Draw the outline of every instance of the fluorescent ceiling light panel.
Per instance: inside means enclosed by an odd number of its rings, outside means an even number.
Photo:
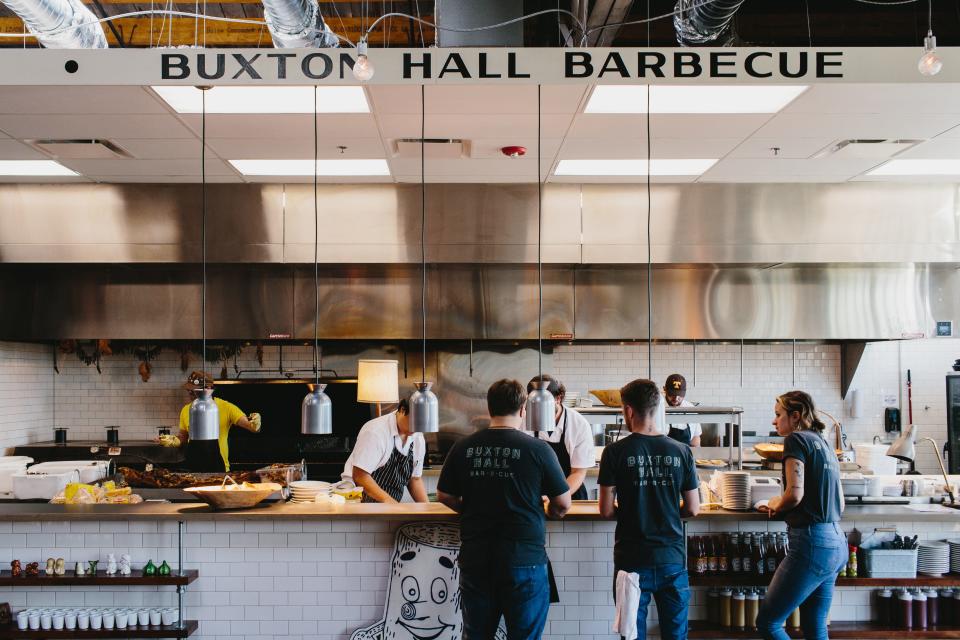
[[[756,86],[748,85],[712,85],[706,86],[658,85],[652,87],[650,98],[650,113],[671,114],[733,114],[776,113],[806,90],[808,86],[796,85]],[[647,106],[646,86],[626,85],[598,85],[594,89],[584,113],[628,114],[645,113]]]
[[[288,114],[313,113],[313,86],[277,86],[261,87],[239,86],[217,86],[206,91],[206,113],[229,114]],[[317,89],[317,113],[369,113],[369,107],[362,86],[322,86]],[[153,90],[178,113],[202,113],[202,91],[192,86],[152,86]]]
[[[51,160],[2,160],[0,163],[0,175],[5,176],[78,176],[79,174],[56,162]]]
[[[239,171],[246,176],[314,176],[314,160],[310,159],[282,160],[258,159],[242,159],[228,161]],[[390,172],[386,159],[322,159],[317,162],[317,176],[389,176]]]
[[[894,159],[868,172],[867,175],[882,176],[929,176],[960,175],[960,159]]]
[[[647,175],[647,159],[567,159],[559,162],[554,175],[559,176],[643,176]],[[699,175],[706,171],[716,163],[718,159],[651,159],[650,164],[650,176],[666,176]]]

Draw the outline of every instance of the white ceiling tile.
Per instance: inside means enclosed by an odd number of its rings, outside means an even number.
[[[537,135],[537,116],[518,114],[519,115],[504,116],[494,112],[471,114],[467,118],[460,115],[439,115],[426,119],[426,138],[458,138],[463,139],[486,138],[528,139]],[[390,114],[379,117],[382,132],[386,138],[419,138],[421,130],[420,117],[415,115]],[[554,138],[561,137],[566,133],[570,118],[563,115],[543,115],[541,126],[541,135],[545,138]]]
[[[846,114],[895,114],[905,118],[914,117],[918,114],[960,114],[960,84],[952,83],[923,84],[913,83],[906,90],[903,85],[891,84],[832,84],[814,85],[785,108],[781,113]]]
[[[841,176],[830,174],[825,174],[821,175],[805,175],[771,176],[757,175],[746,178],[739,176],[702,176],[696,181],[703,183],[836,183],[847,182],[848,178]]]
[[[591,176],[588,180],[578,176],[550,176],[548,182],[555,183],[572,183],[576,184],[583,183],[618,184],[624,184],[631,183],[641,185],[646,184],[646,178],[641,176]],[[692,183],[698,181],[699,176],[651,176],[651,183]]]
[[[832,139],[847,139],[866,138],[879,139],[898,138],[921,139],[931,138],[955,126],[960,124],[960,115],[926,115],[922,117],[914,117],[900,113],[866,114],[816,114],[782,113],[775,116],[754,134],[758,137],[771,138],[807,138],[824,137]]]
[[[318,176],[317,181],[321,184],[343,184],[347,182],[351,184],[368,183],[390,183],[394,182],[393,176],[350,176],[349,178],[328,176]],[[284,176],[245,176],[243,181],[251,183],[291,183],[312,184],[313,180],[312,176],[296,176],[292,177]]]
[[[759,178],[769,177],[787,179],[793,179],[811,176],[833,176],[837,180],[846,180],[872,168],[880,163],[876,160],[819,158],[821,159],[750,159],[728,158],[720,161],[704,174],[702,180],[709,181],[715,179],[727,179],[734,178],[742,182],[755,182]]]
[[[897,158],[934,159],[960,159],[960,140],[950,137],[940,136],[915,146],[898,155]]]
[[[164,114],[168,112],[160,102],[142,87],[130,86],[28,86],[0,92],[0,114],[70,114],[74,115],[95,114]]]
[[[645,158],[647,151],[646,138],[594,139],[576,139],[570,138],[564,143],[559,156],[564,159],[614,159]],[[722,158],[741,142],[739,138],[659,138],[655,137],[651,143],[652,158]]]
[[[535,138],[516,138],[512,139],[470,139],[470,157],[477,159],[492,158],[506,158],[501,151],[502,147],[515,145],[527,147],[526,158],[534,158],[537,154],[537,142]],[[541,140],[542,145],[540,153],[542,158],[550,158],[556,155],[562,142],[560,138]]]
[[[119,159],[109,159],[63,160],[62,164],[75,171],[87,176],[104,175],[118,176],[122,175],[144,177],[157,176],[196,176],[199,180],[201,171],[199,158],[191,159],[143,160]],[[236,175],[235,171],[225,163],[219,160],[206,160],[206,172],[208,176],[219,175]]]
[[[292,138],[253,138],[249,137],[208,139],[208,146],[224,159],[295,159],[312,158],[314,153],[312,136],[304,137]],[[388,156],[379,138],[360,138],[358,139],[341,139],[334,141],[327,139],[320,139],[318,147],[319,158],[383,158]],[[337,147],[339,145],[347,147],[342,153]]]
[[[98,175],[90,177],[98,182],[107,183],[171,183],[176,184],[180,183],[187,184],[200,183],[201,181],[199,177],[190,176],[164,175],[150,177],[125,175],[114,176],[108,175]],[[207,176],[207,183],[240,183],[244,182],[242,178],[235,175],[232,176],[226,175]]]
[[[82,176],[59,176],[55,177],[43,176],[0,176],[0,183],[29,183],[33,184],[56,183],[86,183],[92,181],[88,177]]]
[[[537,100],[536,85],[450,85],[446,86],[427,86],[425,93],[426,112],[428,116],[443,114],[453,115],[498,113],[503,114],[537,114]],[[374,111],[382,115],[396,114],[421,115],[420,87],[414,86],[392,86],[380,85],[368,87]],[[544,85],[541,91],[541,114],[572,114],[577,111],[589,87],[582,85]]]
[[[529,157],[512,159],[504,157],[501,158],[428,160],[425,164],[424,172],[428,180],[442,176],[478,174],[508,176],[522,182],[537,182],[536,159]],[[416,175],[419,181],[420,169],[420,160],[391,158],[389,162],[393,175]],[[541,164],[541,178],[548,173],[552,162],[552,158],[543,158]]]
[[[291,138],[302,137],[312,141],[314,133],[311,114],[209,114],[206,120],[207,138],[242,138],[252,134],[262,138],[268,137]],[[371,114],[321,114],[317,119],[318,137],[333,144],[338,144],[337,140],[352,138],[377,137],[379,134],[375,120]],[[198,135],[201,130],[201,114],[184,114],[180,116]]]
[[[772,116],[768,114],[655,114],[651,116],[650,128],[653,138],[688,138],[745,137],[751,134]],[[647,125],[645,115],[607,114],[581,114],[576,117],[568,137],[594,139],[645,138]]]
[[[807,138],[774,138],[755,136],[745,140],[728,154],[730,158],[775,159],[796,159],[809,158],[814,154],[834,142],[836,138],[819,137]],[[776,148],[777,152],[772,151]]]
[[[0,141],[0,160],[32,160],[47,159],[48,157],[29,146],[14,140],[4,139]]]
[[[101,115],[18,115],[0,114],[0,129],[19,139],[32,138],[59,139],[112,138],[194,138],[193,133],[172,115],[116,115],[108,118]]]
[[[112,141],[138,159],[190,159],[199,157],[200,147],[199,139],[191,138],[165,140],[161,139],[113,139]],[[216,152],[210,147],[209,140],[206,152],[207,157],[216,157]]]

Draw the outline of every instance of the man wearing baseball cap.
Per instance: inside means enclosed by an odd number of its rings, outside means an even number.
[[[256,412],[247,417],[239,407],[225,400],[214,398],[219,411],[219,433],[217,441],[189,441],[189,412],[192,401],[198,397],[202,388],[212,389],[214,385],[213,378],[205,372],[193,371],[182,387],[190,392],[191,400],[181,409],[179,423],[179,438],[181,447],[186,447],[187,466],[195,471],[230,471],[228,435],[230,430],[234,425],[253,432],[259,432],[261,427],[261,416]]]
[[[691,407],[696,405],[685,400],[687,385],[685,377],[678,373],[674,373],[667,377],[663,390],[664,396],[669,407]],[[668,434],[670,438],[693,447],[700,446],[702,430],[701,424],[671,424]]]

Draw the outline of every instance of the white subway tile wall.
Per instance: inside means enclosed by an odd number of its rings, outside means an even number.
[[[6,449],[20,444],[53,439],[52,425],[53,401],[52,393],[53,387],[52,351],[50,346],[39,344],[0,342],[0,448]]]
[[[280,636],[292,640],[347,640],[355,629],[380,621],[387,592],[395,532],[402,522],[353,519],[189,522],[185,530],[185,567],[199,570],[200,578],[185,591],[186,618],[200,620],[198,638],[205,640],[252,640]],[[605,640],[617,637],[610,633],[614,609],[611,595],[613,522],[549,522],[546,544],[557,578],[561,602],[551,607],[544,636],[548,640],[571,638]],[[98,559],[103,564],[108,553],[131,553],[136,570],[149,560],[176,563],[177,525],[172,522],[60,522],[0,523],[0,565],[15,559],[43,562],[47,557],[64,557],[70,567],[76,562]],[[0,588],[0,599],[8,601],[14,611],[31,606],[176,606],[176,593],[172,587],[80,587]],[[832,620],[870,620],[869,589],[840,588],[834,595]],[[688,533],[783,530],[784,523],[720,521],[691,521]],[[960,525],[945,523],[899,523],[900,530],[928,539],[956,538]],[[692,589],[690,618],[705,619],[705,589]],[[883,522],[849,521],[843,527],[867,534]],[[649,626],[656,626],[656,607],[651,605]]]
[[[914,420],[923,434],[942,442],[946,439],[945,375],[960,352],[960,338],[869,343],[851,386],[863,395],[863,416],[852,417],[850,395],[845,402],[840,396],[840,346],[797,343],[794,369],[791,343],[744,345],[742,370],[739,344],[697,344],[696,353],[692,344],[659,344],[654,347],[653,376],[660,383],[671,373],[680,372],[688,378],[688,398],[699,403],[743,406],[745,428],[763,433],[769,428],[775,395],[794,387],[810,391],[819,406],[842,421],[851,443],[868,441],[882,433],[884,396],[893,396],[906,409],[905,375],[910,368],[913,380]],[[115,355],[103,359],[100,374],[71,355],[60,356],[61,375],[52,374],[52,346],[0,342],[0,444],[8,448],[17,444],[52,438],[53,402],[56,398],[56,423],[70,427],[71,439],[102,438],[105,425],[120,425],[122,439],[153,438],[158,426],[174,426],[187,397],[181,386],[189,371],[200,367],[196,356],[182,372],[179,355],[167,349],[151,362],[152,372],[149,382],[142,382],[137,372],[138,361],[132,355]],[[578,344],[557,346],[552,356],[553,371],[571,391],[585,393],[590,389],[618,388],[631,379],[647,375],[647,349],[644,343],[623,344]],[[284,367],[308,368],[313,364],[311,347],[285,347]],[[917,469],[929,473],[939,469],[931,446],[919,446]],[[236,360],[236,367],[252,372],[261,370],[253,347],[245,349]],[[277,347],[264,347],[265,368],[276,367],[279,361]],[[206,367],[218,376],[222,363]],[[234,361],[227,361],[228,374],[234,374]],[[340,375],[356,374],[345,370]]]

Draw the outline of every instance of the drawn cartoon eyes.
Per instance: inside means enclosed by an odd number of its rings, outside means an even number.
[[[436,604],[441,604],[446,601],[448,593],[447,583],[441,578],[437,578],[432,582],[431,589],[431,597]]]
[[[415,577],[412,576],[408,576],[402,579],[401,586],[402,592],[404,599],[410,602],[415,602],[420,600],[420,592],[419,585]]]

